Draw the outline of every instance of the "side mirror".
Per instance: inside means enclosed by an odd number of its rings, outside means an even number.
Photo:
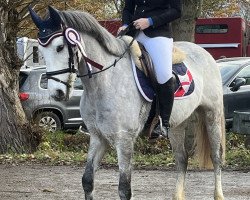
[[[244,78],[236,78],[234,81],[234,83],[231,89],[231,91],[235,91],[234,92],[239,90],[240,87],[246,83],[246,79]]]

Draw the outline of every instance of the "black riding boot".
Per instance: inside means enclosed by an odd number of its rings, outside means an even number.
[[[157,138],[162,135],[162,136],[167,137],[168,135],[170,125],[169,122],[172,109],[174,100],[174,79],[172,78],[170,78],[167,82],[163,84],[159,84],[159,94],[158,92],[160,110],[160,114],[162,121],[162,129],[160,123],[157,124],[155,129],[152,132],[151,137],[152,139]]]
[[[154,98],[152,104],[151,103],[151,108],[149,114],[149,115],[143,129],[142,134],[146,136],[148,136],[149,132],[149,130],[153,121],[154,117],[155,119],[156,113],[156,98]]]

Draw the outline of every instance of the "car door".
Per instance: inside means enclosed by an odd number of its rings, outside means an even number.
[[[72,97],[68,100],[70,101],[64,101],[65,107],[67,111],[66,115],[67,115],[66,119],[70,124],[70,122],[75,123],[77,121],[82,121],[80,114],[80,99],[82,95],[83,91],[83,87],[80,78],[77,78],[74,84],[74,89]]]
[[[248,65],[243,68],[236,74],[234,78],[228,85],[226,89],[226,93],[224,93],[224,94],[225,114],[227,119],[232,118],[233,118],[233,115],[234,111],[241,111],[250,110],[250,65]],[[238,91],[232,91],[232,86],[234,82],[235,78],[237,78],[238,77],[244,78],[247,80],[246,81],[245,85],[241,86]]]
[[[79,103],[80,105],[80,99],[83,92],[83,87],[80,78],[77,78],[74,84],[74,89],[72,97],[67,101],[56,101],[52,98],[48,92],[47,88],[48,86],[48,82],[47,78],[45,74],[42,74],[42,77],[40,83],[40,87],[43,88],[44,92],[40,98],[38,98],[44,100],[48,103],[46,105],[44,104],[42,105],[48,107],[58,109],[61,113],[63,116],[63,121],[64,127],[69,126],[79,126],[76,124],[80,124],[82,121],[80,114]]]

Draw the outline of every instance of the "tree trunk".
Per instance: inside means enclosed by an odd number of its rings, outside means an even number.
[[[31,127],[27,121],[18,96],[19,86],[19,72],[21,63],[16,54],[16,37],[18,29],[18,22],[15,10],[9,8],[7,2],[3,2],[0,6],[0,73],[0,136],[0,153],[13,152],[31,152],[34,148],[37,140],[32,134]]]
[[[194,42],[195,24],[196,19],[199,17],[200,13],[201,7],[203,0],[183,0],[183,6],[182,13],[182,17],[174,22],[172,25],[173,26],[173,30],[174,40],[177,41],[187,41]]]

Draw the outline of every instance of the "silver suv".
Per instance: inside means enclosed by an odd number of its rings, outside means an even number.
[[[46,70],[46,66],[41,66],[41,67],[22,69],[20,70],[19,81],[19,97],[21,101],[24,110],[28,119],[32,120],[40,126],[46,128],[50,131],[53,131],[63,129],[75,129],[79,128],[79,125],[83,122],[80,116],[80,112],[79,108],[80,98],[83,92],[82,85],[80,79],[77,79],[74,86],[74,92],[72,97],[69,101],[65,101],[59,102],[50,97],[50,95],[47,89],[47,79],[45,74]]]

